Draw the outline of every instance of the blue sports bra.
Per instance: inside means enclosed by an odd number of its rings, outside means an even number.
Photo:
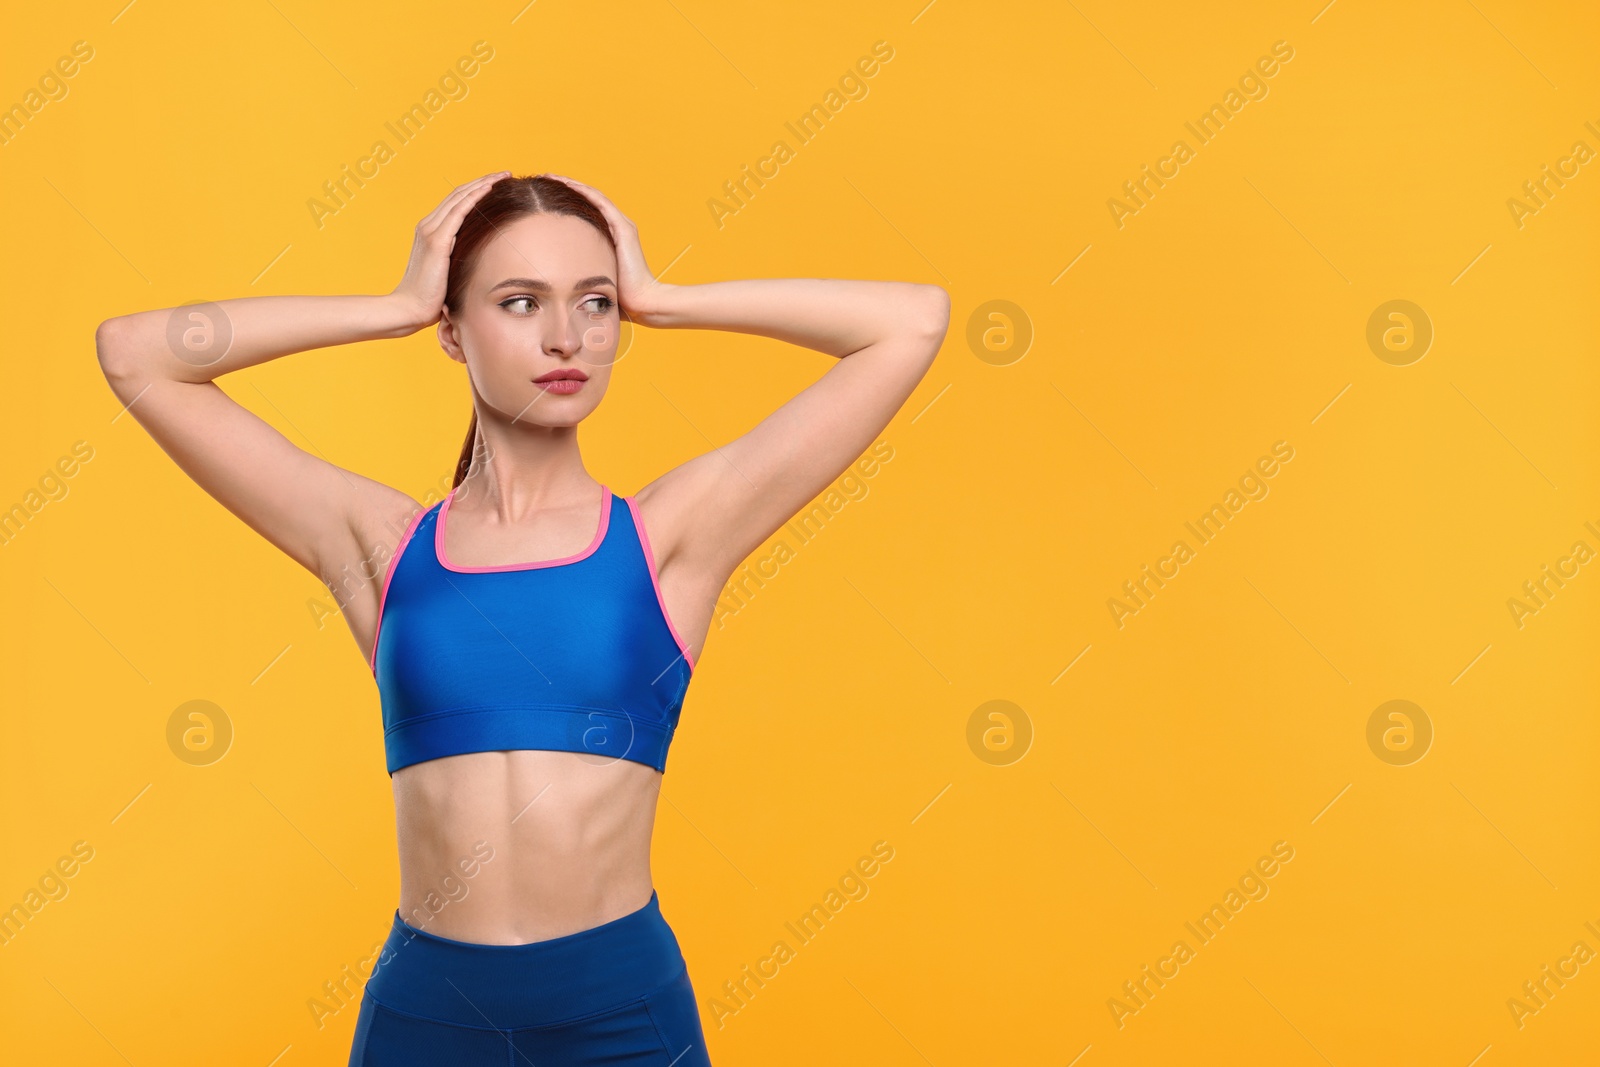
[[[388,772],[440,757],[473,752],[526,749],[566,751],[637,762],[662,770],[694,666],[689,650],[666,613],[646,532],[633,497],[617,498],[603,485],[601,514],[593,542],[579,554],[559,559],[490,567],[455,566],[449,562],[443,537],[454,489],[443,501],[418,513],[404,533],[386,572],[371,665],[380,694]]]

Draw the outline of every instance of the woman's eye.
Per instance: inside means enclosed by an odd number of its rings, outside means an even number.
[[[613,306],[613,303],[608,297],[600,296],[588,298],[584,303],[596,305],[595,313],[602,314],[606,312]]]
[[[509,307],[515,304],[527,304],[532,305],[535,298],[524,296],[509,299],[501,304],[502,307]],[[518,314],[524,314],[531,313],[531,309],[527,312],[518,312]]]

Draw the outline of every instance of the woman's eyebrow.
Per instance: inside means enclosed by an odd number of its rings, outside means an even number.
[[[553,287],[546,281],[527,278],[509,278],[492,287],[487,292],[491,293],[507,288],[521,288],[546,293],[553,292]],[[594,288],[604,284],[616,288],[616,284],[609,276],[597,275],[579,279],[572,288],[576,290]]]

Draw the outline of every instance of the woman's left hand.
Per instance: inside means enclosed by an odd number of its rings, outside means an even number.
[[[590,186],[558,174],[544,174],[570,186],[591,201],[601,212],[608,223],[615,246],[618,265],[619,304],[630,320],[647,325],[662,296],[671,286],[656,280],[646,265],[636,225],[615,206],[606,196]]]

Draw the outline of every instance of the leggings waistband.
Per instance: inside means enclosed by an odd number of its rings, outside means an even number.
[[[381,1005],[403,1012],[461,1026],[508,1029],[556,1024],[619,1007],[676,980],[685,967],[679,944],[660,912],[657,894],[653,890],[649,902],[634,912],[592,928],[551,939],[517,945],[497,945],[457,941],[426,932],[408,924],[395,912],[391,929],[366,988]]]

